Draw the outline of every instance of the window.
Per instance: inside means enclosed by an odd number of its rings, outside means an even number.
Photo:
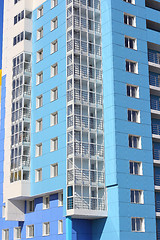
[[[56,137],[57,138],[51,139],[50,144],[50,151],[56,151],[58,148],[58,138]]]
[[[135,175],[143,175],[142,170],[142,162],[131,161],[129,162],[130,174]]]
[[[28,212],[34,212],[34,200],[30,200],[32,201],[28,201]]]
[[[38,51],[37,52],[37,62],[41,61],[42,59],[43,61],[43,49],[42,49]]]
[[[17,227],[15,228],[14,229],[14,240],[21,239],[21,227]]]
[[[43,181],[42,180],[42,168],[38,169],[36,169],[35,172],[35,182]]]
[[[36,146],[36,157],[38,157],[42,155],[42,143],[38,144]]]
[[[144,198],[143,191],[141,190],[130,190],[130,193],[131,203],[142,204],[144,204]]]
[[[20,13],[14,17],[14,26],[16,24],[23,19],[24,19],[24,11],[24,10],[20,12],[22,13]]]
[[[58,176],[58,163],[50,165],[50,177],[52,178]]]
[[[36,122],[36,132],[42,131],[42,117],[40,120],[39,118]]]
[[[58,113],[56,112],[51,114],[50,122],[50,126],[53,126],[57,124],[58,122]]]
[[[43,236],[48,236],[50,233],[50,223],[49,222],[45,222],[44,224],[43,222]]]
[[[42,27],[38,29],[37,32],[37,40],[41,39],[43,36],[43,27]]]
[[[51,101],[54,101],[58,99],[58,88],[57,87],[51,90]]]
[[[129,147],[134,148],[140,149],[141,147],[141,137],[139,136],[129,135]]]
[[[139,87],[138,86],[128,85],[127,86],[127,96],[135,98],[139,98]]]
[[[43,209],[49,209],[50,205],[49,196],[45,196],[44,198],[43,196]]]
[[[58,234],[63,234],[63,220],[59,220],[58,223]]]
[[[123,1],[128,3],[135,4],[135,0],[123,0]]]
[[[136,17],[132,15],[125,13],[124,14],[124,23],[128,25],[136,27]]]
[[[51,19],[51,31],[55,30],[58,26],[58,20],[56,16],[52,21]]]
[[[132,231],[135,232],[145,232],[144,219],[145,218],[133,218],[131,219],[132,225]]]
[[[63,193],[58,193],[58,204],[59,208],[61,206],[63,206]]]
[[[14,46],[18,43],[24,40],[24,32],[21,32],[21,33],[14,37],[13,40],[13,46]]]
[[[2,232],[2,240],[9,240],[9,229],[3,229]]]
[[[43,16],[43,5],[37,9],[37,19]]]
[[[14,4],[16,4],[21,0],[14,0]]]
[[[53,77],[58,74],[58,64],[57,63],[51,66],[51,77]]]
[[[134,73],[138,73],[138,63],[130,60],[126,60],[126,71],[129,72]]]
[[[37,97],[36,98],[36,108],[38,108],[42,107],[43,103],[43,96],[41,95]]]
[[[134,38],[130,38],[132,37],[125,36],[125,47],[130,48],[136,50],[137,50],[137,40]]]
[[[42,71],[40,72],[36,75],[36,85],[38,85],[42,83],[43,81],[43,72]]]
[[[55,53],[58,49],[58,41],[56,40],[52,42],[51,45],[51,54]]]
[[[57,0],[51,0],[51,8],[53,8],[57,6],[58,2]]]
[[[128,121],[140,123],[140,112],[136,110],[128,109]]]
[[[29,225],[27,226],[26,227],[26,237],[29,238],[33,238],[34,236],[34,225]]]

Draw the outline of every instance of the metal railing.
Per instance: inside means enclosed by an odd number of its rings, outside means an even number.
[[[160,160],[160,149],[153,149],[153,159],[158,160]]]
[[[148,51],[148,61],[151,62],[158,64],[160,64],[160,53],[150,49]]]
[[[149,81],[150,85],[158,87],[160,87],[160,75],[158,74],[152,73],[154,74],[150,73],[149,76]]]
[[[151,98],[151,109],[155,110],[160,111],[160,103],[159,99],[155,99]]]
[[[160,176],[156,175],[158,176],[155,175],[155,184],[156,186],[160,186]]]
[[[152,134],[159,135],[160,135],[160,124],[152,124]]]

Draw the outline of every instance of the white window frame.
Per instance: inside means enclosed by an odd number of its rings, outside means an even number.
[[[43,26],[41,27],[37,30],[37,41],[41,39],[42,37],[43,39]]]
[[[37,10],[37,19],[41,18],[43,15],[43,5],[41,5]]]
[[[138,62],[126,59],[125,63],[126,61],[126,72],[137,74],[138,74]],[[128,65],[128,70],[127,67],[127,63]]]
[[[36,169],[35,172],[35,182],[39,182],[42,181],[42,168],[38,168],[40,169]]]
[[[52,42],[51,41],[51,45],[50,54],[52,54],[58,51],[58,40],[57,39],[55,40]]]
[[[58,98],[58,88],[56,87],[52,89],[51,88],[50,100],[51,102],[57,100]]]
[[[41,118],[37,120],[36,121],[36,132],[38,132],[42,131],[42,118]]]
[[[63,205],[63,192],[59,192],[58,195],[58,207],[64,206]]]
[[[2,229],[2,240],[9,240],[9,229]]]
[[[27,203],[27,211],[28,213],[33,212],[34,212],[34,200],[29,200]]]
[[[51,31],[52,31],[58,28],[58,17],[56,16],[55,18],[51,20]]]
[[[132,146],[129,145],[129,148],[140,149],[141,149],[141,137],[136,135],[133,135],[129,134],[128,137],[128,145],[130,140],[131,140]],[[135,144],[134,140],[136,140],[136,145]],[[137,148],[136,146],[137,145]]]
[[[38,85],[42,83],[43,81],[43,71],[42,71],[36,74],[36,85]]]
[[[124,24],[128,25],[129,26],[136,27],[136,16],[126,13],[124,13]],[[127,23],[125,23],[125,15],[127,18]],[[130,20],[132,20],[132,22],[130,25]]]
[[[43,49],[41,49],[37,51],[37,63],[43,60]]]
[[[145,222],[144,218],[136,217],[132,217],[131,220],[131,228],[132,232],[145,232]],[[138,221],[142,221],[141,222],[140,224],[141,228],[142,229],[138,230]],[[135,225],[134,228],[136,229],[133,229],[133,224]],[[134,224],[133,222],[134,220]]]
[[[42,156],[42,143],[38,143],[40,144],[36,144],[36,157]]]
[[[57,75],[58,73],[58,64],[56,63],[52,65],[51,68],[51,78]]]
[[[31,225],[27,225],[26,228],[26,238],[34,238],[34,225],[33,224]],[[32,234],[30,234],[30,228],[32,228]]]
[[[135,0],[123,0],[124,2],[129,3],[135,5]]]
[[[126,86],[127,90],[127,95],[128,97],[139,98],[139,86],[127,84]],[[136,89],[135,90],[135,96],[133,96],[133,93],[132,88]],[[130,95],[128,95],[128,88],[131,88],[129,89]]]
[[[43,207],[44,211],[45,209],[49,209],[50,207],[50,196],[44,196],[43,199]],[[47,202],[48,200],[48,204]]]
[[[137,50],[137,39],[132,37],[126,36],[125,37],[125,47],[128,48],[135,50]],[[131,41],[133,41],[133,47],[131,47]],[[127,47],[126,45],[127,42]]]
[[[51,114],[50,117],[50,126],[53,126],[58,124],[58,112],[55,112]]]
[[[21,238],[21,227],[15,227],[14,230],[14,240],[22,239]]]
[[[44,222],[43,225],[43,236],[49,236],[50,234],[50,223],[48,222]]]
[[[43,95],[41,93],[41,95],[36,97],[36,107],[37,109],[43,106]]]
[[[51,164],[50,167],[50,178],[53,178],[58,176],[58,163],[54,163],[56,164]]]
[[[50,151],[53,152],[58,150],[58,137],[56,137],[50,140]]]
[[[58,234],[63,234],[63,220],[58,220]]]
[[[127,112],[128,114],[128,121],[131,122],[140,123],[140,111],[138,110],[130,109],[129,108]],[[129,114],[131,118],[129,121]]]
[[[58,0],[51,0],[51,9],[57,6],[58,4]]]
[[[129,171],[131,175],[135,175],[142,176],[143,174],[142,162],[136,161],[131,161],[130,159],[129,166]],[[133,168],[132,166],[133,170],[133,174],[132,172],[131,169],[131,164],[133,164]]]
[[[138,204],[144,204],[144,191],[143,190],[131,189],[130,192],[130,199],[131,203]]]

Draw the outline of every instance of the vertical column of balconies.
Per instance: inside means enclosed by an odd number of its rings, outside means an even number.
[[[106,211],[105,195],[105,184],[104,151],[103,117],[103,96],[102,67],[101,44],[101,24],[100,1],[96,0],[92,1],[81,0],[68,0],[66,13],[67,17],[67,206],[68,214],[70,210],[89,210]],[[82,211],[80,215],[84,215]]]

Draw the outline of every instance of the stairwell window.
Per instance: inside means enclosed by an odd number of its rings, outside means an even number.
[[[58,26],[58,18],[56,16],[55,18],[51,20],[51,31],[55,30]]]
[[[51,0],[51,8],[53,8],[57,6],[58,4],[58,0]]]
[[[59,220],[58,223],[58,234],[63,234],[63,220]]]
[[[134,232],[145,232],[145,227],[144,218],[131,218],[132,230]]]
[[[55,53],[58,49],[58,41],[56,40],[52,42],[51,45],[51,54]]]
[[[128,85],[127,86],[127,96],[135,98],[139,98],[139,87],[138,86]]]
[[[144,204],[144,192],[141,190],[130,190],[130,195],[131,203],[142,204]]]
[[[49,209],[50,205],[50,200],[49,196],[45,196],[44,198],[43,196],[43,209]]]
[[[36,79],[36,85],[38,85],[42,83],[43,81],[43,72],[42,71],[38,73],[37,72]]]
[[[36,122],[36,132],[42,131],[42,117],[40,120],[39,118]]]
[[[43,181],[42,180],[42,168],[38,169],[36,169],[35,172],[35,182]]]
[[[123,0],[123,1],[128,3],[135,4],[135,0]]]
[[[38,157],[42,155],[42,143],[40,143],[36,145],[36,157]]]
[[[49,222],[45,222],[44,224],[43,222],[43,236],[49,236],[50,234],[50,223]]]
[[[129,137],[129,147],[132,148],[140,149],[141,147],[141,137],[140,136],[130,135],[129,135],[128,139]]]
[[[3,229],[2,232],[2,240],[9,240],[9,229]]]
[[[37,62],[39,62],[43,60],[43,49],[39,49],[41,50],[37,51]]]
[[[30,225],[26,226],[26,238],[33,238],[34,236],[34,225]]]
[[[32,201],[28,201],[28,213],[33,212],[34,212],[34,200],[30,200]]]
[[[51,92],[50,99],[51,97],[51,102],[57,100],[58,98],[58,88],[57,87],[51,90]]]
[[[129,164],[129,168],[130,174],[135,175],[143,175],[142,166],[142,162],[130,161]]]
[[[50,177],[53,178],[58,176],[58,163],[57,163],[50,165]]]
[[[126,48],[130,48],[136,50],[137,50],[137,40],[136,39],[131,37],[125,36],[125,46]]]
[[[58,138],[57,137],[52,139],[51,138],[50,145],[50,150],[51,152],[54,151],[58,150]]]
[[[37,40],[40,40],[43,36],[43,26],[37,30]]]
[[[56,63],[52,65],[51,68],[51,77],[53,77],[57,75],[58,73],[58,64]]]
[[[37,19],[43,16],[43,5],[37,9]]]
[[[51,114],[50,119],[50,126],[53,126],[58,124],[58,114],[59,113],[55,112]]]
[[[14,240],[22,239],[21,238],[21,227],[18,227],[14,228]]]
[[[136,17],[133,15],[129,15],[131,14],[124,13],[124,23],[131,26],[136,27]]]
[[[137,75],[138,71],[138,63],[134,61],[128,60],[126,60],[126,71],[132,73],[136,73]]]
[[[138,110],[128,109],[128,121],[133,122],[141,123],[140,122],[140,112]]]

